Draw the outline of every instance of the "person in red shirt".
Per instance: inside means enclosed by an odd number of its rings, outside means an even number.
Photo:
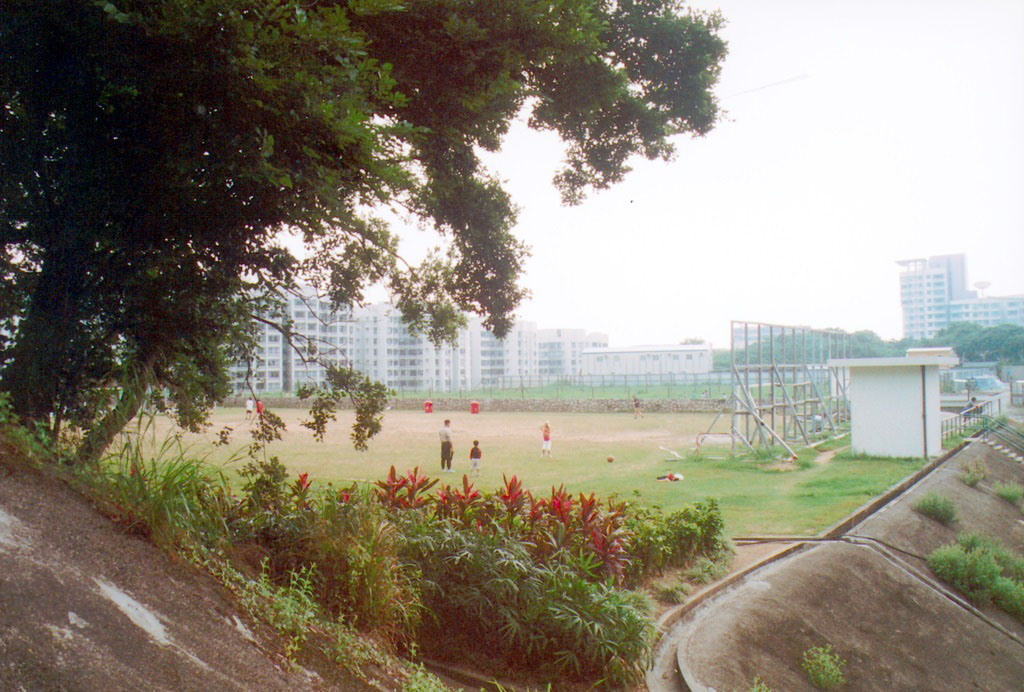
[[[552,442],[551,427],[547,421],[541,426],[542,436],[542,452],[541,456],[551,458],[551,440]]]
[[[469,454],[470,462],[470,475],[475,474],[478,478],[480,475],[480,469],[482,457],[482,450],[480,449],[478,440],[474,440]]]

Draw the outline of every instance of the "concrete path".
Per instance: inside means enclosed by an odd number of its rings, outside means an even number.
[[[653,691],[750,689],[757,676],[775,690],[812,689],[800,664],[805,649],[830,644],[846,661],[847,689],[1010,689],[1024,678],[1024,623],[992,606],[975,607],[934,577],[924,560],[933,549],[952,542],[961,531],[983,531],[1024,553],[1024,521],[1020,510],[995,495],[991,487],[998,482],[1024,482],[1024,466],[1004,452],[977,441],[931,469],[910,488],[827,539],[793,545],[787,554],[728,580],[664,619],[667,633],[658,647],[655,667],[647,677],[648,688]],[[911,507],[924,492],[937,492],[954,500],[960,519],[950,528],[913,511]],[[989,468],[989,478],[974,489],[958,480],[961,463],[980,459]]]

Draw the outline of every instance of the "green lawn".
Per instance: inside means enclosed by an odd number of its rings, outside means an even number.
[[[788,471],[772,470],[763,462],[728,458],[728,448],[707,449],[703,460],[677,460],[661,446],[684,455],[694,447],[693,436],[708,429],[714,414],[649,414],[637,421],[630,414],[516,413],[484,413],[476,415],[460,412],[426,414],[391,410],[385,418],[384,432],[372,441],[367,452],[354,451],[347,437],[352,414],[342,413],[322,444],[314,441],[310,432],[298,424],[304,412],[293,409],[275,410],[289,423],[285,439],[269,446],[267,454],[276,455],[294,473],[309,472],[312,479],[338,484],[382,478],[392,464],[401,472],[416,466],[429,475],[439,476],[438,430],[444,418],[452,418],[456,441],[455,474],[441,474],[442,482],[457,484],[468,469],[468,453],[473,439],[479,439],[484,453],[483,472],[477,484],[485,488],[499,487],[503,475],[516,475],[535,493],[549,493],[552,485],[564,484],[570,491],[632,497],[637,493],[647,502],[672,510],[692,501],[714,496],[720,503],[729,535],[815,533],[828,527],[924,464],[920,461],[872,460],[834,460]],[[222,465],[234,479],[244,462],[237,453],[249,438],[242,410],[221,408],[213,415],[213,426],[207,435],[185,437],[194,453]],[[553,428],[553,460],[540,458],[540,425],[547,419]],[[218,429],[233,427],[232,444],[215,448],[210,443]],[[685,480],[677,482],[656,481],[656,477],[670,471],[684,474]],[[728,432],[729,420],[724,416],[716,422],[714,432]],[[165,418],[158,425],[157,439],[171,429]],[[607,455],[615,456],[614,464],[606,461]]]

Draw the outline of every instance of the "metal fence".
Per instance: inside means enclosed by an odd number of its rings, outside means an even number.
[[[986,401],[977,404],[943,420],[941,424],[943,443],[955,436],[968,437],[983,429],[985,418],[993,415],[993,401]]]
[[[847,394],[848,375],[845,368],[830,365],[830,360],[850,357],[849,335],[838,330],[816,330],[805,327],[733,320],[731,324],[730,358],[734,384],[731,427],[734,443],[739,442],[752,451],[781,446],[793,457],[795,444],[811,444],[813,440],[826,435],[837,435],[849,417]]]
[[[395,388],[397,395],[404,398],[467,398],[490,399],[527,398],[562,399],[630,399],[635,396],[642,399],[665,399],[728,398],[732,392],[731,372],[722,370],[704,373],[550,376],[508,376],[496,378],[492,383],[466,389]]]

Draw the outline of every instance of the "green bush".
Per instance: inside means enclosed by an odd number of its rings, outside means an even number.
[[[1024,557],[1006,547],[1000,540],[983,534],[971,532],[964,532],[958,536],[957,542],[966,552],[985,551],[991,554],[1000,567],[1002,575],[1014,580],[1024,582]]]
[[[918,512],[947,526],[956,520],[957,512],[954,503],[950,499],[940,495],[935,492],[929,492],[924,495],[913,505],[913,509]]]
[[[422,612],[418,586],[418,573],[414,566],[405,563],[397,556],[402,537],[385,508],[364,488],[314,490],[305,474],[289,483],[287,472],[275,456],[266,461],[253,461],[242,470],[246,494],[236,506],[230,525],[232,541],[236,544],[256,543],[267,556],[268,572],[274,583],[282,584],[295,572],[316,566],[311,578],[315,599],[327,615],[342,618],[361,630],[372,632],[393,647],[401,648],[411,643]]]
[[[843,669],[846,665],[846,661],[839,657],[833,650],[830,644],[823,647],[812,647],[806,650],[803,655],[802,666],[806,672],[812,685],[820,689],[829,690],[845,685],[846,681]]]
[[[957,544],[944,546],[934,551],[929,557],[928,563],[938,576],[953,585],[973,601],[982,605],[992,601],[1001,609],[1024,621],[1024,556],[1009,549],[998,539],[978,533],[963,533],[958,538]]]
[[[1024,495],[1024,486],[1014,482],[996,483],[993,487],[997,495],[1008,502],[1015,505],[1019,505],[1021,500]]]
[[[974,488],[979,482],[987,477],[987,467],[984,461],[979,459],[975,459],[961,465],[960,479],[967,485]]]
[[[937,549],[929,555],[928,563],[932,570],[942,579],[952,584],[972,601],[981,604],[987,603],[991,597],[991,591],[997,577],[1001,576],[1001,568],[989,551],[982,550],[966,551],[961,545],[947,545]]]
[[[731,554],[723,552],[716,558],[701,556],[689,567],[684,570],[682,574],[683,578],[692,583],[700,585],[708,584],[724,577],[728,572],[731,559]]]
[[[581,576],[577,568],[561,560],[538,562],[525,547],[502,530],[487,533],[460,527],[449,521],[408,521],[406,558],[418,564],[422,572],[423,599],[430,616],[420,628],[420,644],[425,650],[458,648],[478,652],[482,658],[496,658],[519,668],[536,668],[549,675],[574,679],[604,678],[610,686],[627,686],[641,681],[651,656],[656,631],[647,616],[647,604],[638,594],[614,589],[609,582],[593,582]]]
[[[636,584],[649,575],[660,571],[666,567],[682,567],[702,556],[713,557],[721,551],[724,545],[722,533],[724,525],[716,500],[709,498],[702,502],[696,502],[679,511],[666,516],[656,507],[651,508],[630,504],[624,524],[631,537],[628,551],[637,559],[630,565],[627,583]]]
[[[1018,581],[1004,577],[998,577],[992,587],[992,597],[995,604],[1004,611],[1024,622],[1024,584]]]
[[[681,582],[676,584],[657,588],[655,592],[655,597],[663,603],[676,604],[684,602],[691,592],[693,588],[689,583]]]
[[[773,692],[772,688],[765,683],[759,675],[755,680],[749,692]]]

